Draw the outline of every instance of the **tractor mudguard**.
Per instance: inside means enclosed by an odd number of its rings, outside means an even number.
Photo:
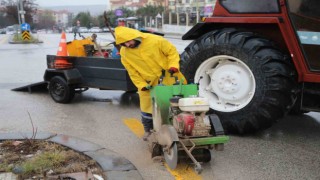
[[[209,23],[200,22],[198,23],[190,29],[187,33],[182,36],[182,40],[190,40],[195,39],[201,36],[207,32],[209,31],[209,27],[208,29]]]
[[[179,140],[178,135],[175,129],[172,125],[170,125],[164,124],[166,125],[162,125],[158,133],[157,140],[157,141],[161,146],[170,147],[173,143],[174,142],[178,142]]]
[[[59,70],[55,69],[48,69],[45,71],[44,78],[45,81],[50,81],[51,78],[55,76],[63,76],[66,80],[68,85],[69,84],[77,84],[81,83],[82,79],[82,77],[79,71],[79,70],[74,68],[74,69]]]

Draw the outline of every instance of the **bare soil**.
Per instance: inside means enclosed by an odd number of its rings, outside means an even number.
[[[100,177],[104,177],[102,171],[100,167],[96,162],[85,155],[63,146],[52,142],[47,141],[35,140],[26,139],[21,141],[4,141],[0,142],[0,172],[12,172],[19,175],[21,179],[41,179],[47,176],[52,176],[62,174],[81,172],[88,172],[99,175]]]

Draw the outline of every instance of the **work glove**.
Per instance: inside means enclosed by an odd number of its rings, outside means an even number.
[[[141,91],[146,91],[151,89],[152,87],[152,86],[148,84],[148,85],[142,88]]]
[[[170,67],[168,71],[172,76],[175,72],[176,73],[180,71],[178,69],[174,67]]]

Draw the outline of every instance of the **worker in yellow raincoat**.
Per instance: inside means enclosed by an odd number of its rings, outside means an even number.
[[[142,119],[142,123],[144,127],[145,133],[142,140],[147,140],[147,138],[150,134],[150,130],[153,129],[152,114],[152,105],[150,93],[150,89],[158,84],[163,70],[168,71],[162,82],[165,85],[172,85],[174,82],[174,78],[170,78],[170,73],[179,78],[177,79],[184,79],[184,77],[179,70],[179,65],[180,57],[178,52],[174,45],[161,36],[148,33],[143,33],[137,30],[120,26],[115,29],[116,44],[121,46],[120,54],[122,63],[126,69],[132,81],[138,89],[138,92],[140,100],[140,106]]]

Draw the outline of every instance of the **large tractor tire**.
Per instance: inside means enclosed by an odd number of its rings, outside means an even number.
[[[205,34],[187,46],[181,56],[180,64],[182,73],[184,74],[189,82],[199,83],[199,92],[200,96],[208,98],[211,110],[219,116],[225,129],[229,133],[236,133],[243,134],[253,132],[270,127],[275,121],[287,114],[295,102],[297,89],[297,74],[289,56],[285,55],[268,40],[257,36],[250,32],[241,32],[234,29],[224,29],[213,31]]]
[[[58,103],[64,103],[64,104],[68,103],[74,98],[75,92],[74,88],[73,88],[69,86],[64,78],[60,76],[55,76],[50,80],[49,87],[49,92],[53,100]]]

